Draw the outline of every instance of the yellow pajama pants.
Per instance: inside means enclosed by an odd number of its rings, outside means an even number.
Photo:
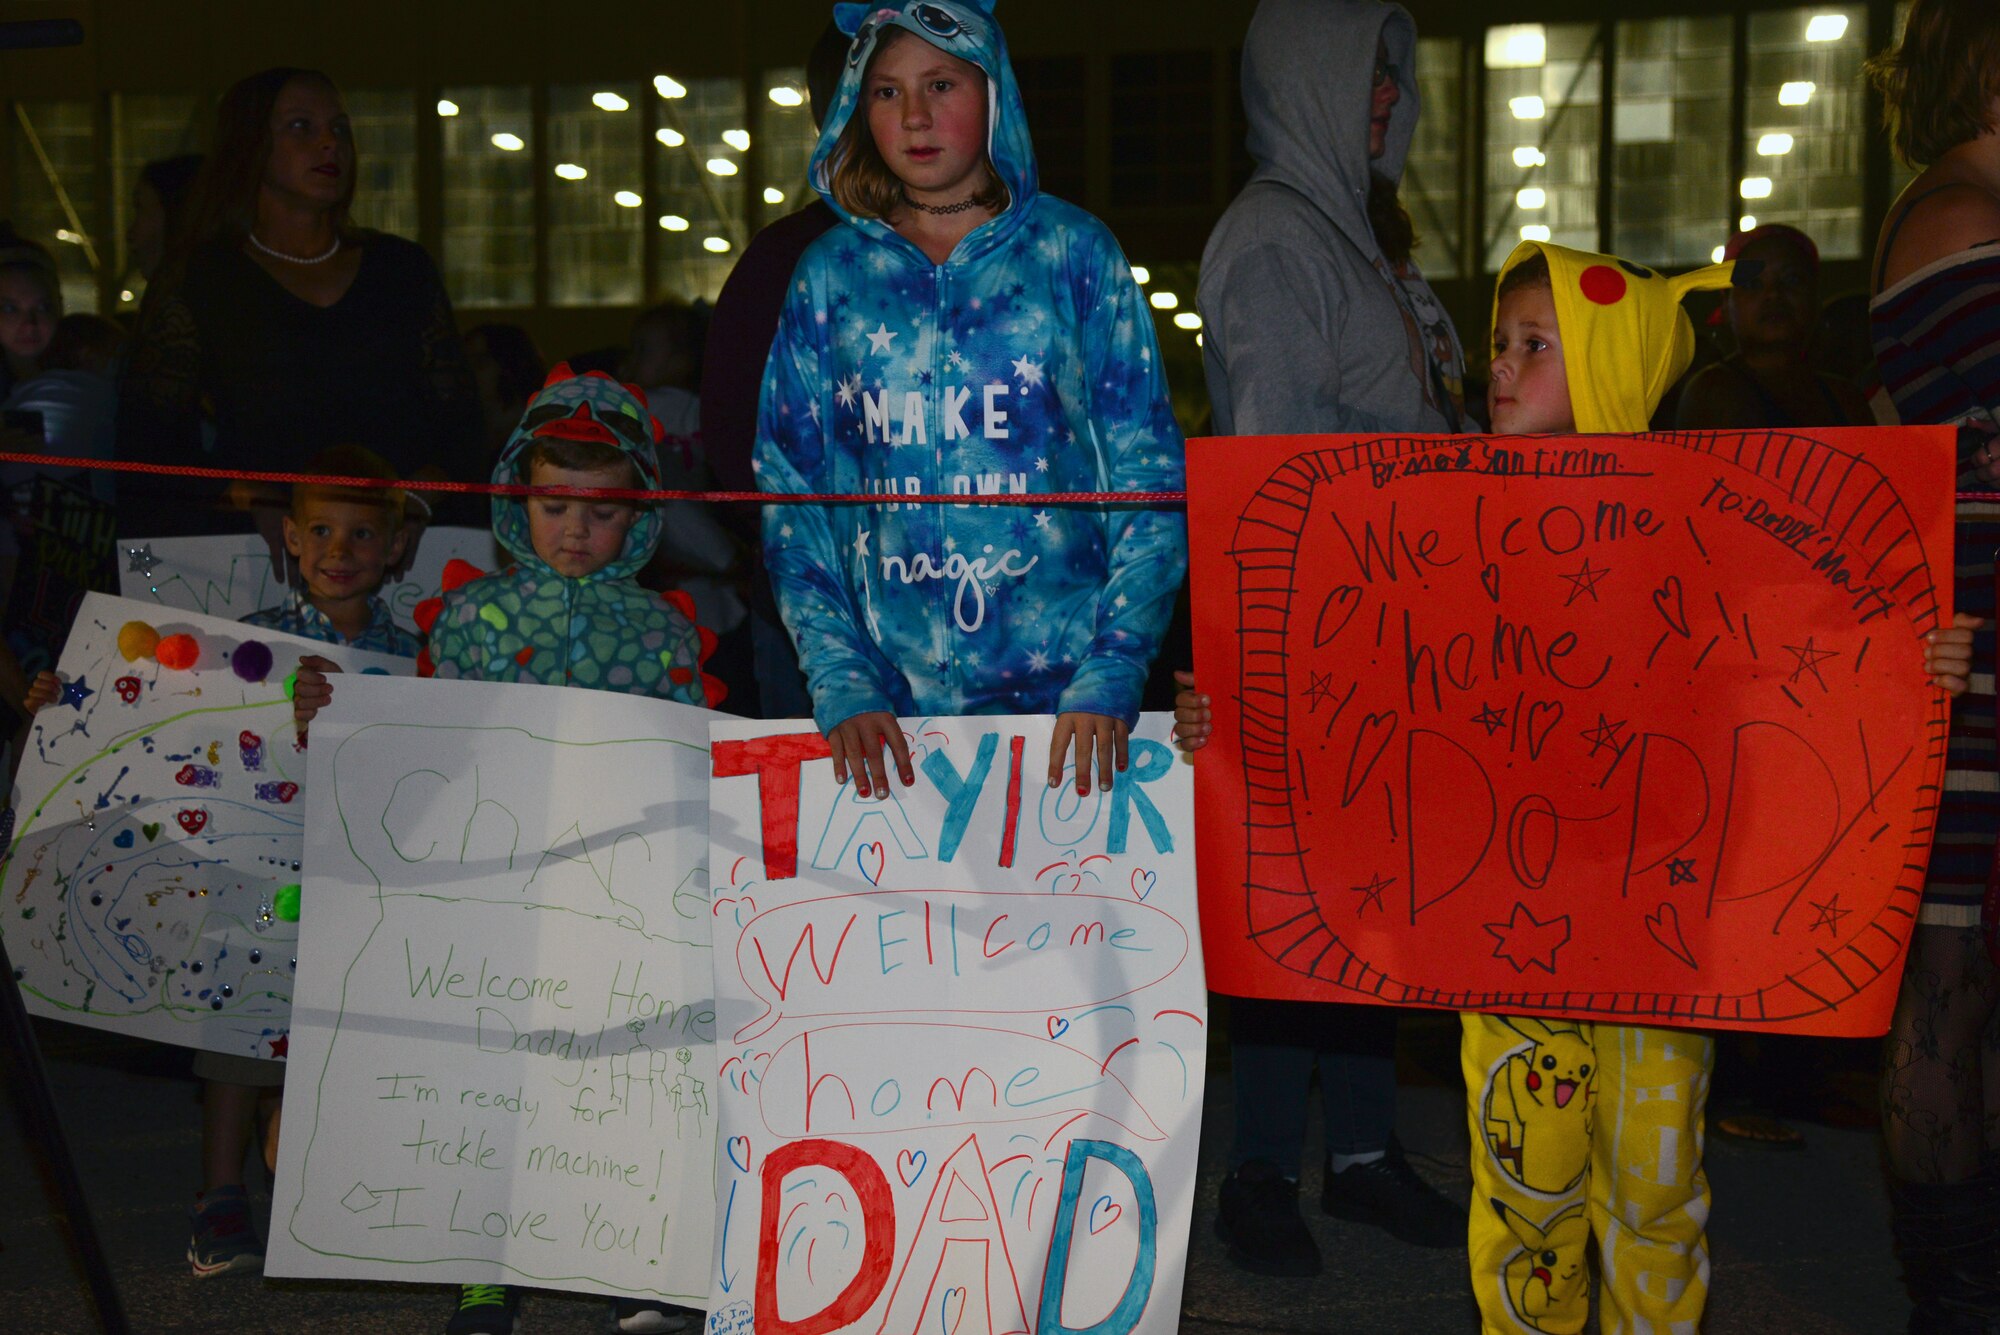
[[[1594,1236],[1601,1270],[1600,1321],[1604,1335],[1696,1335],[1704,1309],[1710,1268],[1704,1234],[1710,1196],[1702,1162],[1705,1105],[1714,1055],[1712,1038],[1699,1032],[1464,1013],[1461,1055],[1468,1093],[1473,1191],[1468,1237],[1473,1285],[1487,1335],[1573,1335],[1583,1329],[1588,1314],[1587,1255]]]

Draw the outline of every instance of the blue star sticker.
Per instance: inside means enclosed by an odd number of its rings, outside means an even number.
[[[80,711],[86,698],[95,693],[80,677],[79,679],[62,684],[60,703],[69,705]]]

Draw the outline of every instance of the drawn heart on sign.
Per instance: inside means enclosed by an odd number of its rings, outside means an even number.
[[[1155,871],[1135,869],[1130,878],[1132,890],[1141,902],[1145,902],[1156,887],[1157,875]]]
[[[115,846],[121,849],[133,847],[135,840],[133,832],[129,828],[122,831],[114,837],[113,842]]]
[[[1530,759],[1537,759],[1550,734],[1563,717],[1564,710],[1561,701],[1538,701],[1528,705],[1526,722]]]
[[[742,1135],[730,1137],[725,1143],[727,1155],[731,1163],[741,1172],[748,1173],[751,1154],[749,1137]]]
[[[857,865],[863,876],[873,885],[878,886],[886,864],[886,850],[882,841],[872,841],[861,845],[856,850]]]
[[[277,784],[276,794],[280,803],[287,804],[291,802],[299,791],[297,783],[287,781]]]
[[[964,1287],[954,1286],[946,1289],[940,1302],[940,1329],[943,1335],[955,1335],[963,1318],[966,1305],[967,1291]]]
[[[1067,1018],[1056,1016],[1050,1016],[1047,1020],[1047,1029],[1050,1040],[1058,1039],[1070,1028],[1070,1023]]]
[[[906,1188],[911,1187],[921,1178],[927,1163],[927,1156],[923,1150],[902,1150],[897,1155],[897,1173]]]
[[[1316,623],[1314,635],[1314,647],[1323,647],[1339,635],[1358,610],[1361,602],[1361,589],[1351,585],[1341,585],[1332,590],[1322,604]]]
[[[1092,1235],[1098,1234],[1115,1223],[1122,1214],[1122,1207],[1107,1195],[1099,1198],[1092,1206],[1089,1217],[1089,1230]],[[1104,1213],[1103,1222],[1099,1222],[1100,1211]]]
[[[117,679],[113,685],[117,693],[123,703],[135,703],[139,696],[141,691],[141,682],[137,677],[125,676]]]
[[[1485,589],[1491,601],[1497,604],[1500,600],[1500,571],[1497,564],[1489,563],[1483,569],[1480,576],[1480,582]]]
[[[198,780],[198,772],[192,764],[184,764],[175,775],[175,782],[183,786],[193,786]]]
[[[1347,769],[1343,793],[1343,806],[1351,804],[1396,733],[1399,725],[1399,716],[1395,710],[1382,713],[1369,713],[1361,720]]]
[[[155,841],[163,826],[156,822],[150,822],[142,825],[141,829],[146,839],[150,842]]]
[[[1667,575],[1661,587],[1652,592],[1652,600],[1655,608],[1670,627],[1683,638],[1691,638],[1685,611],[1683,587],[1678,575]]]
[[[205,809],[185,809],[176,813],[177,822],[189,836],[197,834],[206,826],[208,815]]]
[[[1699,969],[1697,960],[1685,941],[1676,906],[1670,902],[1662,902],[1656,912],[1645,916],[1644,920],[1648,934],[1655,942],[1690,968]]]

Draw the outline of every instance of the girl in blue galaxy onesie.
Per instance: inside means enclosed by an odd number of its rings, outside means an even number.
[[[1073,762],[1078,791],[1110,786],[1186,565],[1185,524],[1179,511],[1126,506],[910,504],[894,495],[1170,491],[1183,487],[1184,443],[1170,411],[1150,313],[1119,247],[1103,224],[1076,207],[1040,193],[1026,119],[1002,34],[985,3],[935,0],[898,5],[837,4],[834,19],[854,38],[845,74],[811,162],[810,179],[844,221],[808,248],[797,269],[766,372],[755,456],[760,487],[773,493],[882,494],[879,505],[766,505],[763,537],[780,610],[796,644],[840,782],[852,771],[859,794],[886,796],[885,743],[906,786],[915,780],[897,714],[1057,713],[1049,785]]]

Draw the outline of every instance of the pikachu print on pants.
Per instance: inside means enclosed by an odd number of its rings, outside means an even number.
[[[1586,1256],[1594,1236],[1601,1270],[1600,1320],[1607,1335],[1696,1335],[1705,1305],[1709,1268],[1704,1233],[1710,1195],[1701,1165],[1703,1118],[1714,1049],[1710,1037],[1693,1031],[1465,1014],[1461,1055],[1467,1085],[1474,1187],[1468,1239],[1474,1289],[1488,1335],[1576,1335],[1589,1315]]]

